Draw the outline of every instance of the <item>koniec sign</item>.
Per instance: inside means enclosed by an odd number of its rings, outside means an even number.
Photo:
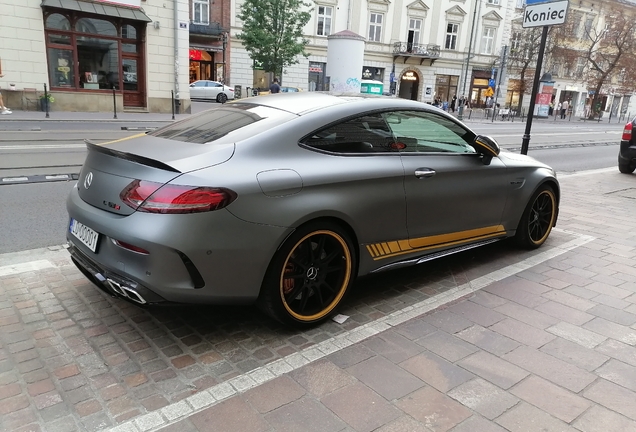
[[[522,27],[525,28],[556,25],[565,23],[569,0],[562,0],[560,1],[544,2],[537,2],[527,1],[523,14],[523,20]]]

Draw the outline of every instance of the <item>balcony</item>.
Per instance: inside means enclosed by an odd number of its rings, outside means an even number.
[[[411,57],[420,58],[420,66],[426,59],[430,60],[430,66],[440,57],[440,46],[432,44],[424,44],[404,42],[396,42],[393,46],[393,51],[394,61],[400,57],[404,57],[404,64]]]
[[[222,35],[223,30],[220,24],[216,22],[212,22],[208,24],[196,24],[190,21],[189,32],[191,35],[212,36],[218,37]]]

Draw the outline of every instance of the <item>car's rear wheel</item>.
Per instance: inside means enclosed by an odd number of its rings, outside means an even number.
[[[341,303],[353,281],[357,264],[355,250],[349,236],[336,224],[329,222],[307,224],[295,231],[282,246],[273,259],[264,281],[258,301],[259,307],[270,316],[283,323],[302,327],[314,325],[328,319]]]
[[[224,93],[219,93],[216,98],[216,101],[219,103],[225,103],[228,99],[227,95]]]
[[[618,163],[618,167],[620,172],[625,174],[629,174],[633,173],[636,168],[636,166],[632,165],[628,162],[623,162],[623,161],[619,159]]]
[[[540,247],[547,239],[554,224],[557,212],[557,203],[555,194],[553,188],[547,185],[543,185],[534,193],[529,201],[518,225],[515,237],[518,244],[525,248],[534,249]]]

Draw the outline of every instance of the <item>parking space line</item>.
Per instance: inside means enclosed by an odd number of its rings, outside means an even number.
[[[555,228],[553,231],[575,236],[575,238],[561,245],[557,245],[521,261],[492,272],[418,303],[404,308],[377,320],[363,325],[345,333],[333,337],[322,342],[236,377],[157,410],[123,423],[108,430],[110,432],[152,432],[168,426],[218,403],[327,356],[433,310],[450,302],[460,299],[493,283],[514,275],[593,241],[595,237]]]

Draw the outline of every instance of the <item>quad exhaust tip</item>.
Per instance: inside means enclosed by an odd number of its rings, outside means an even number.
[[[110,278],[109,277],[106,281],[112,290],[121,296],[130,299],[130,300],[140,304],[146,304],[146,301],[141,295],[131,288],[124,285]]]

